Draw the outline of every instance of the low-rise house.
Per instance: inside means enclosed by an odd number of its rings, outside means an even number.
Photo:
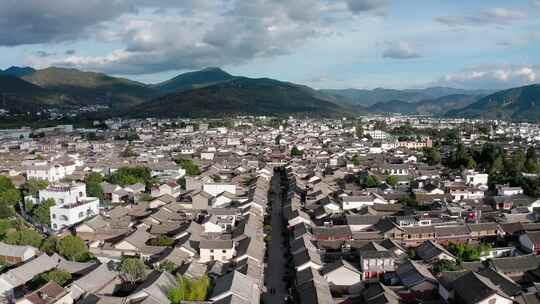
[[[58,264],[58,260],[45,254],[43,254],[27,262],[0,275],[0,300],[12,300],[14,296],[14,289],[24,285],[37,275],[55,268]]]
[[[475,304],[494,303],[509,304],[513,303],[513,298],[502,291],[500,287],[489,279],[489,278],[472,271],[463,274],[459,273],[453,275],[458,277],[454,279],[445,276],[441,281],[439,289],[439,293],[446,302],[451,302],[469,304]]]
[[[25,296],[21,299],[14,302],[17,304],[70,304],[74,303],[74,299],[72,297],[70,292],[53,281],[49,281],[44,285],[37,290]]]
[[[511,187],[507,185],[496,185],[497,195],[502,196],[510,196],[523,194],[523,188],[519,187]]]
[[[176,198],[181,192],[181,186],[176,183],[178,182],[174,181],[169,181],[165,183],[155,187],[152,187],[151,192],[151,196],[154,197],[159,197],[164,195],[168,195]]]
[[[11,245],[1,242],[0,243],[0,261],[7,264],[18,264],[27,261],[36,256],[39,252],[37,248],[30,246],[25,246]]]
[[[455,262],[456,258],[442,246],[436,243],[431,240],[427,240],[415,249],[416,254],[425,262],[430,264],[438,261],[445,260]]]
[[[217,240],[202,239],[199,244],[199,262],[204,263],[212,261],[218,261],[227,262],[232,260],[235,254],[235,248],[233,240],[223,240],[215,239]]]
[[[335,303],[332,296],[328,282],[320,275],[318,271],[314,269],[309,268],[298,272],[297,275],[297,290],[299,302],[302,304],[314,303],[329,304]]]
[[[67,174],[66,172],[66,168],[60,164],[50,163],[46,161],[39,161],[41,162],[36,162],[26,167],[26,178],[29,179],[45,180],[49,182],[57,182],[65,178]]]
[[[519,242],[522,249],[529,253],[536,253],[540,252],[540,231],[528,231],[519,236]]]
[[[352,232],[367,230],[371,228],[381,220],[382,216],[378,215],[347,215],[346,217],[346,221]]]
[[[367,280],[380,277],[386,273],[395,271],[395,263],[393,254],[389,250],[375,242],[369,242],[369,243],[358,249],[359,250],[361,277],[362,280]]]
[[[341,260],[331,263],[327,264],[323,267],[320,270],[321,275],[325,278],[328,283],[333,286],[343,287],[347,286],[347,287],[356,285],[362,282],[362,273],[353,265],[345,260],[341,259]]]
[[[131,223],[128,217],[114,218],[108,218],[101,215],[98,215],[75,226],[75,234],[84,240],[95,241],[101,240],[102,241],[106,241],[115,239],[125,235],[130,232]]]
[[[322,258],[321,258],[320,254],[316,251],[306,249],[292,256],[296,271],[300,271],[310,267],[317,270],[322,268],[323,264]]]
[[[154,198],[154,199],[149,202],[149,208],[154,209],[156,209],[160,207],[171,203],[176,202],[176,198],[173,196],[168,194],[164,194]]]
[[[148,275],[143,283],[137,287],[135,291],[127,297],[128,303],[160,303],[166,304],[171,303],[168,298],[168,294],[169,290],[177,286],[177,282],[175,277],[170,273],[165,271],[161,272],[157,271],[153,271]]]
[[[400,281],[410,292],[414,298],[425,299],[432,299],[436,294],[438,286],[438,281],[427,268],[427,267],[417,262],[410,260],[408,260],[396,269],[396,273]]]
[[[87,274],[80,278],[74,281],[70,286],[71,295],[74,300],[78,300],[79,299],[86,294],[99,293],[104,293],[103,289],[107,289],[107,286],[113,285],[110,289],[114,290],[114,284],[118,279],[120,274],[113,270],[111,270],[107,264],[102,264]]]
[[[233,271],[219,278],[215,279],[215,284],[209,297],[209,300],[215,303],[230,303],[243,304],[260,303],[260,290],[256,280],[237,271]]]

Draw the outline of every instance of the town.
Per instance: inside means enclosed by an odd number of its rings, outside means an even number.
[[[334,119],[282,118],[262,116],[242,116],[220,119],[109,119],[93,122],[93,129],[64,125],[42,128],[0,129],[0,302],[11,303],[397,303],[539,303],[540,273],[540,192],[539,125],[489,120],[446,119],[421,116],[370,116]]]

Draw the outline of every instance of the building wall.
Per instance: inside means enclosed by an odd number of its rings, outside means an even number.
[[[216,196],[221,193],[226,191],[233,194],[236,194],[236,185],[232,184],[224,184],[218,183],[220,184],[204,184],[203,186],[203,190],[208,193],[214,196]]]
[[[220,261],[229,261],[233,259],[234,254],[234,250],[233,248],[227,249],[205,249],[201,248],[200,251],[200,261],[201,263],[205,263],[213,260]]]

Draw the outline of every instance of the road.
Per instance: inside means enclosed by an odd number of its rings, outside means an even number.
[[[272,228],[271,235],[271,239],[268,245],[268,255],[266,273],[266,287],[267,291],[263,296],[263,300],[265,304],[272,304],[285,303],[284,299],[288,295],[287,290],[286,283],[284,278],[286,273],[287,261],[285,257],[285,253],[287,249],[283,246],[284,242],[282,231],[283,224],[282,219],[282,200],[280,186],[280,173],[275,173],[272,182],[272,189],[273,189],[271,197],[272,206],[271,217],[271,224]]]

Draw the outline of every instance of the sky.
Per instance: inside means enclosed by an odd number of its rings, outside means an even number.
[[[540,82],[540,0],[447,0],[165,0],[0,0],[0,69],[12,66],[31,66],[39,69],[51,66],[58,66],[105,73],[149,83],[164,81],[180,73],[210,67],[220,67],[233,74],[251,77],[267,77],[309,85],[316,88],[350,88],[369,89],[380,87],[401,89],[443,86],[471,89],[501,89]]]

